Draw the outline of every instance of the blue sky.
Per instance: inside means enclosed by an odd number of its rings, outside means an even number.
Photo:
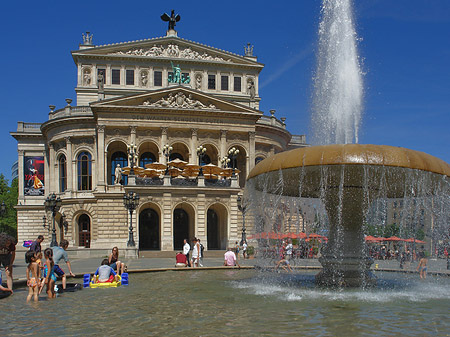
[[[50,103],[63,108],[65,98],[75,99],[76,68],[69,52],[78,48],[83,32],[92,31],[96,45],[164,36],[168,25],[159,18],[162,13],[175,9],[182,17],[176,28],[180,37],[243,55],[246,42],[254,44],[254,53],[265,66],[260,77],[261,110],[268,114],[269,109],[277,109],[276,117],[287,117],[288,130],[294,134],[309,134],[311,79],[314,69],[320,6],[321,0],[281,1],[266,2],[230,0],[226,2],[198,1],[78,1],[74,2],[58,1],[9,1],[3,4],[0,15],[2,75],[0,82],[1,114],[0,136],[5,157],[0,164],[0,171],[9,179],[11,175],[11,166],[17,158],[17,143],[8,133],[17,129],[17,121],[32,122],[43,122],[47,119]],[[450,0],[358,0],[355,5],[356,27],[360,38],[359,49],[364,69],[365,101],[360,143],[400,146],[426,152],[450,162],[450,23]]]

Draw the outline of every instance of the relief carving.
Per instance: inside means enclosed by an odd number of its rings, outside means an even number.
[[[144,56],[176,58],[203,60],[214,61],[227,62],[232,63],[231,59],[226,60],[222,58],[217,56],[213,56],[205,52],[200,53],[188,47],[186,48],[181,48],[175,44],[168,44],[167,46],[161,45],[154,45],[150,48],[145,49],[141,48],[131,50],[127,51],[121,51],[108,54],[111,55],[121,55]]]
[[[155,102],[153,102],[149,99],[143,102],[143,106],[157,107],[172,108],[199,109],[217,109],[215,105],[209,103],[205,104],[198,100],[192,98],[192,95],[186,96],[183,92],[179,92],[174,95],[171,93]]]

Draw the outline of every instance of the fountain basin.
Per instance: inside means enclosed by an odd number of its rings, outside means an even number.
[[[366,248],[362,226],[371,203],[379,198],[430,197],[449,193],[450,179],[450,165],[435,157],[425,153],[403,148],[380,145],[338,144],[296,149],[277,154],[262,161],[250,172],[248,179],[248,187],[251,195],[252,189],[264,193],[293,197],[312,198],[319,198],[323,203],[329,219],[329,241],[321,259],[323,269],[317,276],[317,283],[335,286],[363,286],[371,283],[370,268],[371,262]]]

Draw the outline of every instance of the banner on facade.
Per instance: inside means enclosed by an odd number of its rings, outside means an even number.
[[[29,157],[25,156],[24,159],[24,195],[33,196],[40,196],[45,194],[44,183],[44,157]]]

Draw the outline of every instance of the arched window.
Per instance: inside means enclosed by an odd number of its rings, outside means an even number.
[[[77,160],[78,180],[78,190],[92,190],[92,169],[91,154],[87,152],[83,151],[78,156]]]
[[[111,184],[114,184],[115,178],[115,170],[118,164],[119,164],[121,168],[126,167],[128,164],[127,159],[127,155],[123,152],[119,151],[114,153],[113,153],[111,157]],[[124,175],[122,175],[122,177],[123,185],[127,185],[127,180],[128,176]]]
[[[148,164],[152,163],[157,161],[155,156],[153,153],[149,152],[144,152],[140,157],[139,166],[145,168],[145,165]]]
[[[61,194],[63,191],[64,193],[67,188],[67,166],[66,159],[65,155],[61,155],[59,158],[58,162],[59,166],[59,187]]]
[[[179,153],[171,153],[169,157],[169,161],[171,161],[177,159],[177,158],[184,161],[184,160],[183,156]]]
[[[210,157],[206,154],[204,154],[202,158],[202,159],[201,163],[199,158],[199,165],[202,166],[207,165],[211,163],[211,161]]]
[[[259,156],[255,158],[255,166],[260,162],[266,158]]]

